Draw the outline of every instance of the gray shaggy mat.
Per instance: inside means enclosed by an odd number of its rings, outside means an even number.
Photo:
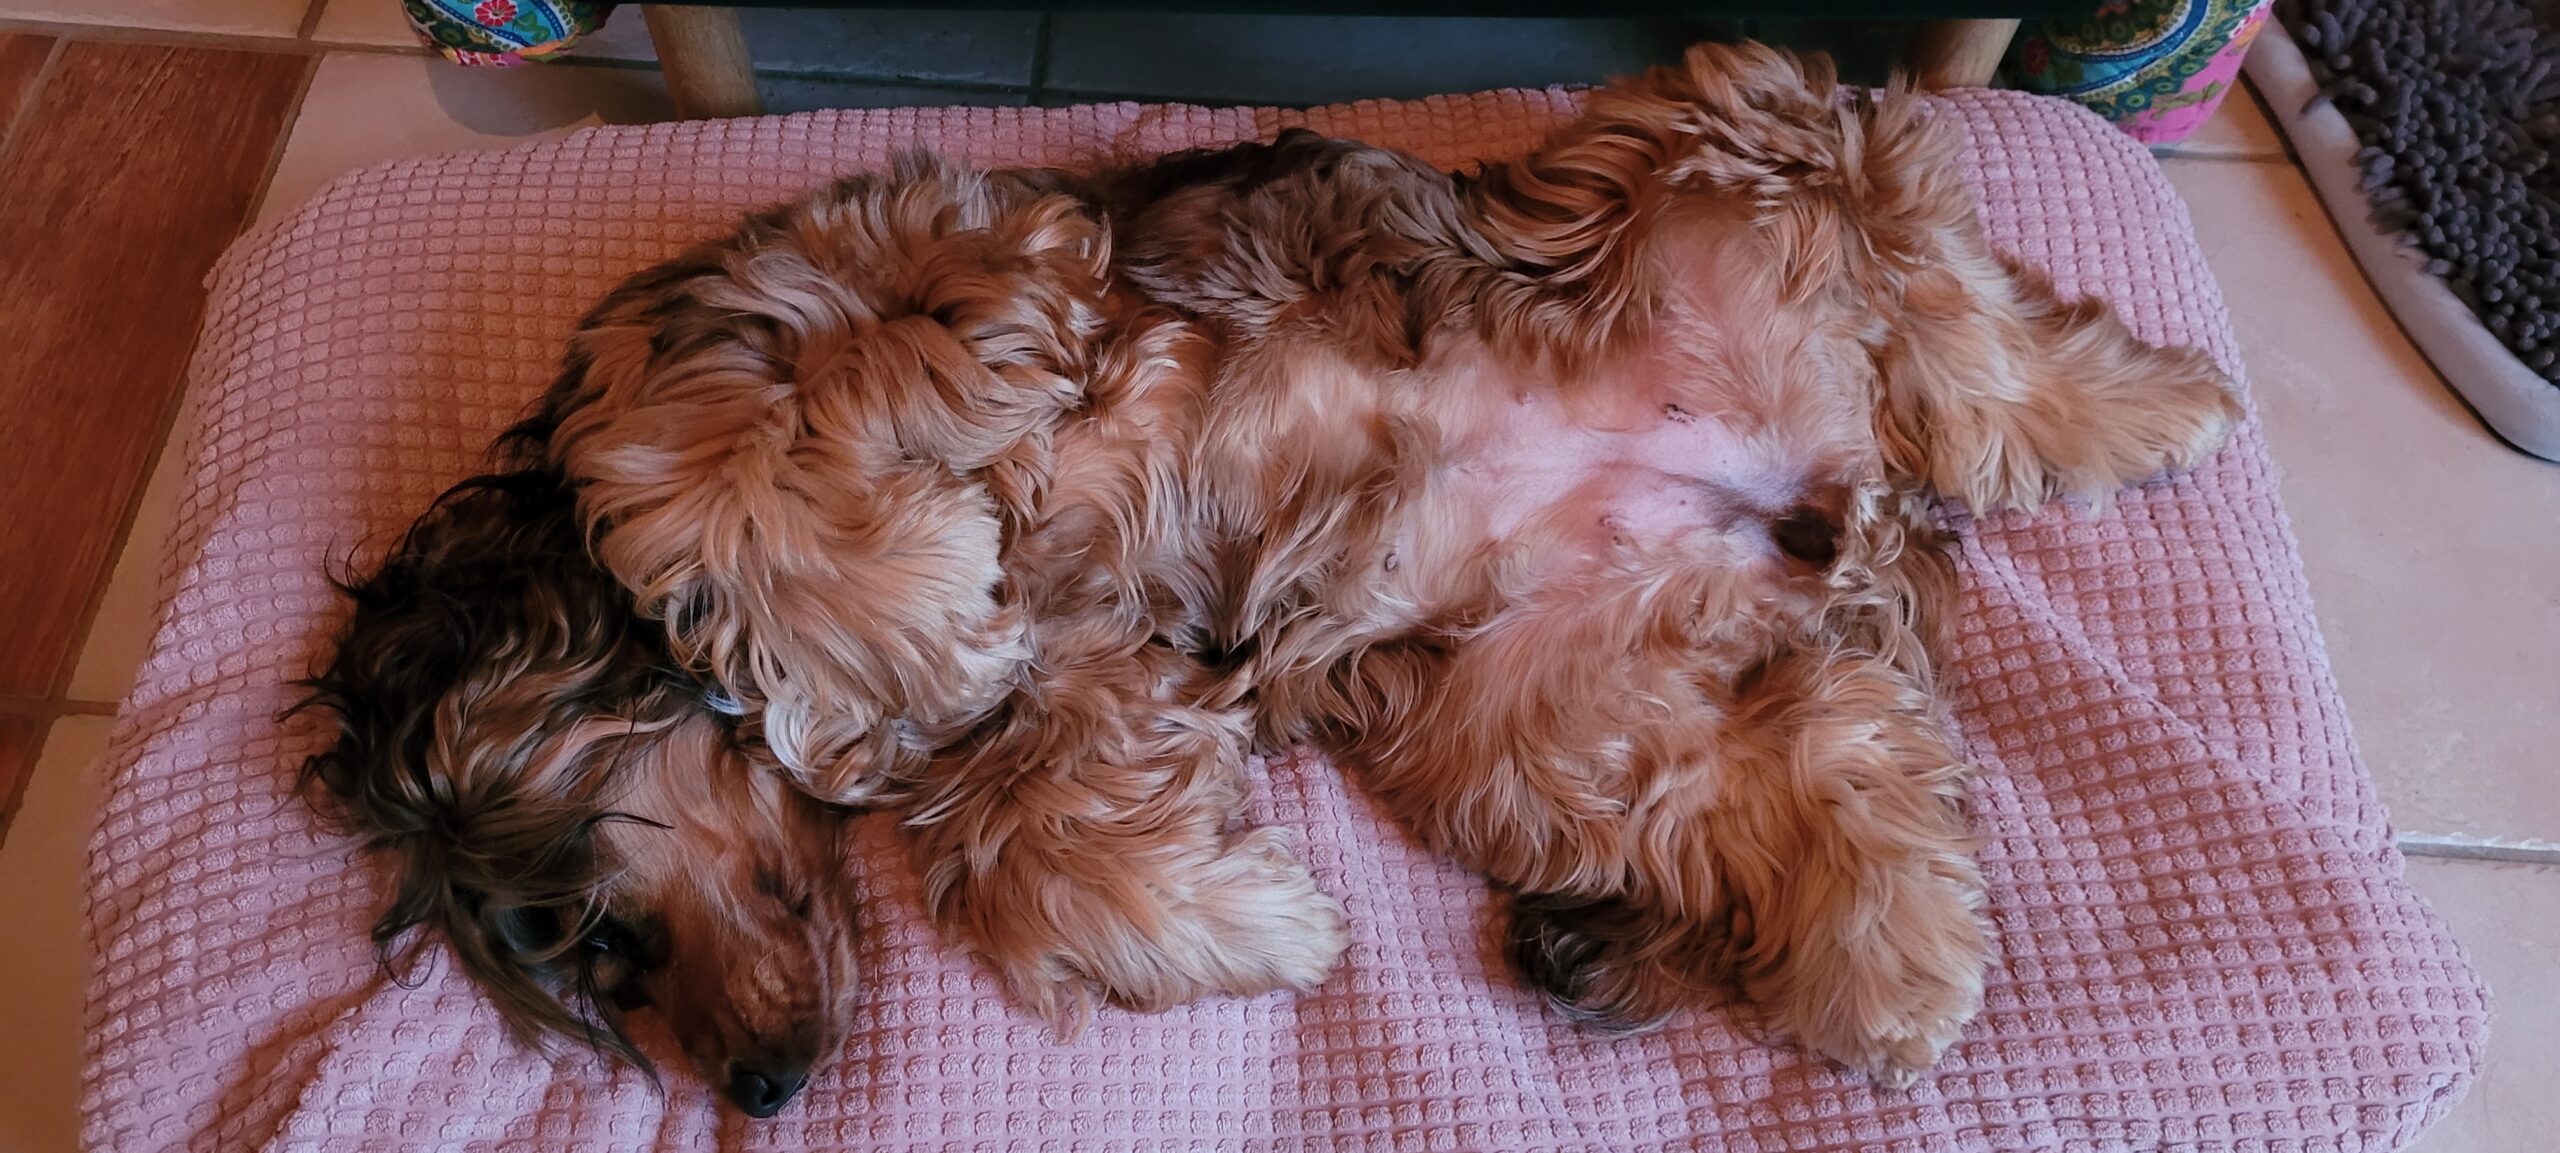
[[[2560,384],[2560,164],[2552,163],[2560,138],[2560,0],[2279,0],[2276,9],[2321,89],[2361,146],[2354,154],[2375,227],[2413,244],[2424,256],[2425,271],[2441,279],[2495,339],[2548,388]],[[2549,430],[2509,429],[2475,396],[2475,405],[2512,440],[2542,455]]]

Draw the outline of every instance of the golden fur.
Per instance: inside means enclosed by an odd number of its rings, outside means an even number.
[[[564,477],[597,562],[681,674],[741,718],[715,742],[692,720],[667,722],[701,757],[758,759],[826,802],[890,805],[911,829],[935,913],[1043,1015],[1072,1023],[1098,998],[1142,1008],[1320,982],[1346,946],[1342,916],[1275,831],[1238,829],[1252,747],[1319,742],[1423,840],[1515,891],[1514,954],[1572,1012],[1638,1024],[1733,986],[1785,1034],[1895,1085],[1924,1071],[1978,1009],[1992,947],[1961,809],[1966,775],[1931,688],[1955,577],[1931,515],[1930,492],[1985,508],[2105,494],[2211,452],[2240,415],[2226,384],[2200,354],[2142,346],[2099,304],[2069,301],[1987,245],[1957,174],[1954,129],[1908,93],[1840,93],[1823,61],[1713,45],[1604,92],[1529,159],[1455,179],[1398,153],[1301,134],[1091,175],[967,171],[920,157],[769,214],[624,286],[583,325],[534,436],[541,465]],[[732,984],[704,1002],[766,1003],[780,993]],[[738,837],[771,816],[728,815]]]

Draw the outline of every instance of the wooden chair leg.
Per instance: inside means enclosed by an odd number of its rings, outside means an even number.
[[[2021,21],[2015,19],[1932,20],[1919,26],[1906,52],[1904,63],[1917,86],[1923,90],[1988,86],[1996,75],[2000,63]]]
[[[735,9],[648,4],[641,10],[678,118],[699,119],[761,115],[752,62]]]

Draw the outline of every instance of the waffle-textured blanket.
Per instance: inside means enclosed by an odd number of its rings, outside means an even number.
[[[1443,166],[1521,153],[1576,105],[1573,93],[1515,91],[1303,111],[1109,105],[1062,109],[901,109],[592,131],[510,151],[401,162],[349,176],[222,264],[190,382],[194,424],[155,649],[116,726],[110,784],[89,867],[95,974],[88,1010],[86,1138],[113,1149],[702,1148],[1222,1150],[2387,1149],[2406,1142],[2459,1098],[2484,1043],[2484,993],[2441,923],[2409,889],[2342,717],[2263,440],[2254,423],[2200,472],[2128,495],[2109,512],[1990,517],[1965,526],[1960,650],[1943,679],[1979,778],[1973,807],[2003,953],[1980,1017],[1929,1080],[1895,1093],[1696,1011],[1647,1036],[1610,1037],[1567,1023],[1522,989],[1491,943],[1486,886],[1414,845],[1316,757],[1264,765],[1254,817],[1291,828],[1357,928],[1344,969],[1314,994],[1215,1001],[1152,1017],[1107,1010],[1075,1041],[1053,1040],[932,929],[886,817],[860,824],[863,996],[851,1042],[778,1119],[748,1122],[673,1068],[664,1091],[576,1052],[554,1061],[514,1046],[474,988],[437,960],[398,983],[378,968],[364,933],[383,896],[379,876],[288,793],[317,728],[276,719],[341,613],[323,568],[357,548],[379,549],[544,389],[578,315],[616,280],[773,202],[919,142],[981,165],[1076,162],[1268,135],[1294,123],[1412,150]],[[2148,155],[2093,116],[2054,99],[1965,92],[1943,105],[1969,129],[1968,170],[1995,242],[2116,305],[2146,340],[2201,345],[2237,372],[2232,336],[2181,206]]]

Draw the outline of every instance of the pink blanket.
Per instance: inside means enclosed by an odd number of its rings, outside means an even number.
[[[2334,691],[2264,444],[2254,423],[2202,472],[2130,495],[2109,513],[1989,518],[1966,531],[1960,653],[1945,678],[1979,779],[1975,809],[2003,952],[1983,1013],[1931,1080],[1897,1093],[1746,1035],[1722,1012],[1696,1011],[1649,1035],[1614,1039],[1566,1023],[1522,990],[1489,943],[1486,887],[1413,845],[1319,759],[1268,764],[1254,816],[1298,831],[1320,881],[1347,903],[1357,935],[1344,969],[1315,994],[1212,1002],[1153,1017],[1109,1011],[1073,1042],[1050,1039],[918,915],[918,885],[881,817],[863,823],[863,1006],[847,1049],[779,1119],[747,1122],[673,1068],[665,1092],[575,1052],[553,1061],[514,1046],[477,993],[438,958],[402,985],[377,968],[365,937],[380,879],[287,794],[316,729],[275,720],[339,613],[323,564],[383,545],[545,386],[574,320],[615,280],[765,204],[920,142],[981,164],[1075,162],[1267,135],[1293,123],[1413,150],[1444,166],[1521,152],[1576,103],[1566,92],[1504,92],[1306,111],[1166,107],[890,110],[598,131],[510,151],[404,162],[352,175],[225,261],[192,372],[196,425],[155,650],[117,725],[110,792],[93,849],[85,1136],[95,1146],[208,1148],[1587,1149],[2396,1148],[2448,1110],[2471,1077],[2484,1037],[2484,993],[2440,922],[2407,887]],[[2073,106],[2009,93],[1951,96],[1974,141],[1968,164],[1995,241],[2117,305],[2145,339],[2201,345],[2237,371],[2234,343],[2180,205],[2147,153]]]

